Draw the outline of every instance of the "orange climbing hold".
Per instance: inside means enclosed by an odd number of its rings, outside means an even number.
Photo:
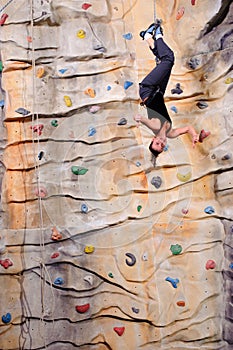
[[[51,229],[52,233],[52,237],[51,235],[52,240],[57,241],[61,239],[62,239],[62,234],[55,228],[57,227],[54,227]]]
[[[91,97],[92,98],[94,98],[96,95],[96,93],[94,89],[90,88],[89,88],[85,90],[85,94]]]
[[[185,9],[184,7],[181,7],[178,11],[176,16],[176,20],[180,20],[183,16],[184,15]]]
[[[42,78],[43,77],[45,73],[45,69],[43,67],[39,67],[36,72],[36,75],[38,78]]]
[[[177,301],[177,306],[184,307],[185,307],[185,301],[181,300],[179,301]]]

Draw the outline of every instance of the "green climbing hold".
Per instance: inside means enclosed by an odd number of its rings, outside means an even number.
[[[173,255],[178,255],[182,252],[182,248],[181,245],[177,244],[176,245],[172,245],[171,244],[170,249]]]
[[[0,72],[2,72],[3,68],[3,64],[1,60],[0,62]]]
[[[57,127],[58,125],[58,121],[56,120],[52,120],[51,123],[52,126]]]
[[[110,278],[114,278],[113,274],[111,273],[113,272],[109,272],[108,275]]]
[[[72,174],[79,175],[85,175],[88,170],[88,169],[82,167],[76,166],[72,166],[71,171],[74,173]]]
[[[140,205],[137,206],[137,211],[140,212],[142,208],[142,206]]]

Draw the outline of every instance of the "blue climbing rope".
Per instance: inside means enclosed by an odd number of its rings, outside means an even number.
[[[10,4],[13,0],[9,0],[0,10],[0,13]]]

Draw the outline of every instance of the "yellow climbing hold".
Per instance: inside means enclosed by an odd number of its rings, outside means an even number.
[[[72,106],[72,102],[70,97],[68,96],[64,96],[64,100],[67,107],[71,107]]]
[[[86,32],[85,31],[81,29],[81,31],[80,29],[77,33],[77,37],[81,39],[85,38],[86,36]]]
[[[85,94],[91,97],[92,98],[94,98],[96,95],[96,93],[94,89],[90,88],[89,88],[85,90]]]
[[[185,182],[190,180],[191,176],[191,172],[189,172],[186,174],[177,173],[177,177],[180,181]]]
[[[42,78],[43,77],[45,73],[45,69],[43,67],[39,67],[36,72],[36,75],[38,78]]]
[[[225,84],[231,84],[233,82],[233,78],[232,77],[228,77],[227,79],[226,77]]]
[[[84,251],[86,254],[90,254],[94,252],[95,249],[94,246],[90,245],[89,246],[85,246]]]

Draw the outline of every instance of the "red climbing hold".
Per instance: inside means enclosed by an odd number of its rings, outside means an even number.
[[[4,267],[6,269],[7,269],[14,264],[13,263],[10,259],[6,258],[8,259],[0,260],[0,265]]]
[[[191,0],[191,4],[194,6],[196,1],[197,0]]]
[[[88,302],[87,304],[81,305],[77,305],[76,307],[76,311],[79,313],[83,313],[87,312],[90,307],[90,305]]]
[[[2,14],[2,15],[0,19],[0,25],[2,26],[5,22],[8,17],[8,15],[6,14]]]
[[[52,254],[51,257],[53,259],[57,258],[60,254],[58,253],[60,252],[56,252]]]
[[[125,328],[126,327],[115,327],[113,328],[116,333],[120,336],[122,336],[123,332],[124,334]]]
[[[42,134],[42,129],[43,131],[44,125],[42,124],[37,124],[39,125],[35,125],[30,127],[33,131],[33,132],[37,132],[39,136]]]
[[[86,10],[93,5],[90,4],[90,3],[83,3],[82,8],[82,9]]]
[[[176,16],[176,20],[180,20],[183,16],[184,15],[185,9],[184,7],[181,7],[178,11]]]
[[[208,131],[204,131],[206,130],[202,129],[199,135],[199,142],[202,143],[204,139],[208,137],[211,133]]]
[[[206,268],[207,270],[212,269],[214,269],[216,266],[216,264],[214,260],[208,260],[206,263]]]
[[[181,300],[180,300],[178,301],[177,302],[177,306],[184,307],[185,307],[185,301]]]

